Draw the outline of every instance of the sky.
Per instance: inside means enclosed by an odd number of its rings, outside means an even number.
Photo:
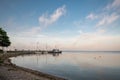
[[[7,48],[10,49],[15,49],[15,48],[20,50],[27,49],[49,49],[58,48],[62,50],[76,50],[97,51],[120,51],[120,0],[0,0],[0,27],[2,27],[7,33],[10,38],[10,40],[12,44]]]

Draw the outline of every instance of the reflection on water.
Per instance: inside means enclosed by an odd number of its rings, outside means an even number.
[[[38,54],[22,56],[14,57],[16,58],[11,58],[13,63],[15,63],[17,65],[28,68],[35,70],[41,71],[47,73],[62,77],[66,78],[70,80],[120,80],[120,52],[114,53],[116,52],[109,52],[111,53],[105,52],[64,52],[61,54],[54,54],[56,55],[44,54],[45,55]]]

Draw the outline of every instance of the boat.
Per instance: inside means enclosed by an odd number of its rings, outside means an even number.
[[[63,52],[58,49],[54,49],[50,51],[47,52],[50,53],[61,53]]]

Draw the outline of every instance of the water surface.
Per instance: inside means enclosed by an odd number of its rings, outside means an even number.
[[[120,80],[120,52],[63,52],[63,53],[59,55],[55,55],[45,54],[46,55],[38,54],[29,55],[14,57],[10,59],[12,59],[12,63],[16,64],[16,65],[31,69],[39,71],[46,73],[47,73],[61,77],[66,78],[70,80]]]

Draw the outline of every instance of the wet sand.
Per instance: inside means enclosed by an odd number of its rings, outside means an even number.
[[[7,66],[4,65],[0,66],[0,80],[50,80],[50,79],[40,76],[35,75],[28,72],[26,72],[22,70],[15,68],[11,67],[13,66]]]

